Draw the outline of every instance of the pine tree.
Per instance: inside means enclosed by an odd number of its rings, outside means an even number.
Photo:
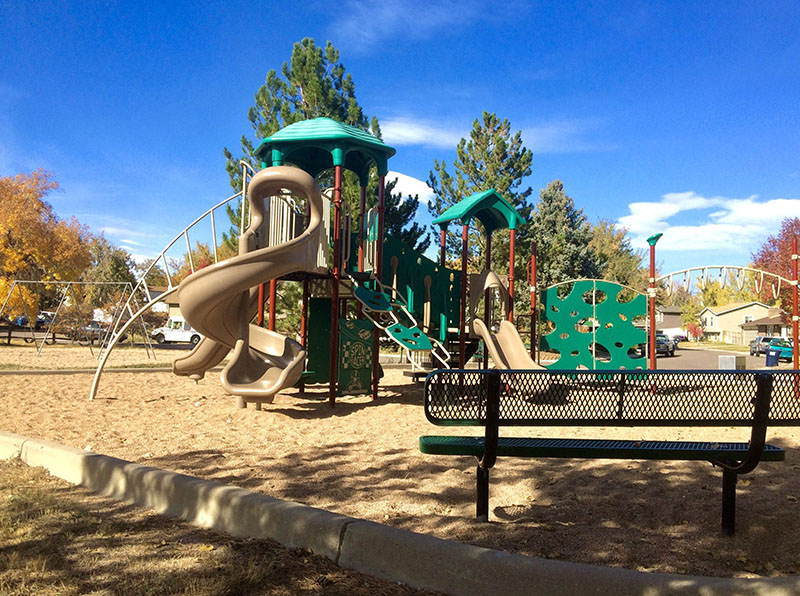
[[[424,253],[431,243],[431,238],[424,228],[413,220],[419,206],[419,195],[412,196],[408,195],[404,200],[401,193],[394,193],[393,191],[397,183],[397,178],[386,182],[385,191],[384,236],[396,238],[420,253]]]
[[[430,213],[435,217],[454,204],[475,193],[494,189],[514,206],[524,222],[530,218],[532,208],[528,201],[532,188],[521,188],[523,178],[531,174],[532,152],[524,147],[520,131],[512,134],[510,122],[506,119],[500,120],[496,114],[483,111],[481,118],[475,120],[468,140],[462,137],[456,148],[457,157],[453,163],[454,175],[450,174],[444,161],[434,160],[434,169],[430,173],[428,183],[434,193],[434,198],[428,206]],[[492,257],[493,269],[507,273],[509,249],[508,230],[494,232],[492,242]],[[516,232],[516,268],[523,270],[526,257],[529,253],[530,239],[528,228],[524,226]],[[461,230],[448,229],[447,252],[456,259],[461,252]],[[470,235],[469,244],[472,259],[485,250],[484,233],[475,228]],[[483,261],[474,263],[475,270],[483,268]]]
[[[540,198],[531,222],[531,233],[537,244],[537,285],[541,289],[562,281],[583,278],[597,278],[601,272],[596,253],[591,245],[592,229],[582,209],[577,209],[572,198],[566,195],[561,180],[554,180],[540,191]]]

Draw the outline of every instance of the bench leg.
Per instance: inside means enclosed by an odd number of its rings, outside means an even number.
[[[736,485],[738,477],[737,473],[723,468],[722,505],[722,529],[725,534],[732,536],[735,532]]]
[[[484,469],[478,464],[476,472],[477,486],[476,515],[477,521],[488,522],[489,500],[489,468]]]

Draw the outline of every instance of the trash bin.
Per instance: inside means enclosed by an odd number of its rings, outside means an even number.
[[[765,353],[765,357],[766,361],[765,363],[767,367],[773,367],[778,366],[779,358],[779,350],[767,348]]]

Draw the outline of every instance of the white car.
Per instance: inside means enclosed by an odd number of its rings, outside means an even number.
[[[173,316],[168,319],[165,325],[156,329],[151,332],[151,336],[156,342],[160,344],[172,342],[188,342],[194,345],[198,344],[202,338],[201,334],[193,329],[183,317]]]

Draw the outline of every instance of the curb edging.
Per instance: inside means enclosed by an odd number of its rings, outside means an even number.
[[[536,558],[467,545],[338,514],[216,482],[154,468],[41,440],[0,431],[0,459],[18,458],[30,466],[43,467],[55,476],[111,498],[150,508],[161,514],[179,518],[195,525],[225,532],[238,537],[270,538],[286,546],[307,548],[343,567],[414,587],[467,596],[487,596],[534,593],[543,596],[599,595],[613,594],[621,596],[790,596],[800,593],[800,579],[789,577],[762,579],[718,578],[652,573]]]

